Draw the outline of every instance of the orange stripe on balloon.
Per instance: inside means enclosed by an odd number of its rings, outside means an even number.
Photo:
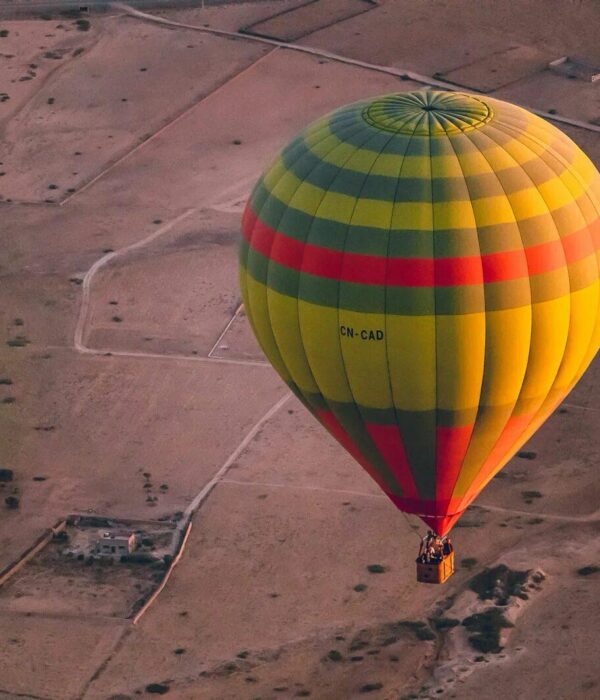
[[[536,413],[529,413],[517,416],[512,416],[507,422],[500,436],[465,494],[461,500],[461,505],[463,509],[476,497],[490,477],[510,452],[511,449],[526,429],[534,417]]]

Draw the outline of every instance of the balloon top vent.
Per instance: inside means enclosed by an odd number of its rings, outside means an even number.
[[[464,133],[482,127],[493,118],[493,112],[491,106],[478,97],[465,94],[430,90],[389,95],[375,99],[366,106],[362,114],[364,120],[373,127],[386,132],[418,136],[440,136]]]

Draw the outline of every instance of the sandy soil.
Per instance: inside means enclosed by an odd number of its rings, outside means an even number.
[[[240,38],[233,40],[116,15],[91,17],[91,29],[82,33],[69,20],[1,22],[10,33],[0,41],[10,99],[0,103],[2,193],[3,246],[0,255],[0,378],[0,397],[16,399],[0,405],[0,465],[12,469],[21,503],[19,510],[0,509],[0,567],[13,559],[48,525],[72,511],[147,518],[185,510],[225,464],[231,463],[197,513],[185,553],[163,592],[136,627],[119,619],[129,600],[130,580],[95,581],[94,576],[56,568],[45,581],[44,555],[32,561],[0,593],[0,697],[125,699],[144,695],[148,683],[164,683],[171,698],[211,700],[309,697],[324,700],[455,697],[463,700],[495,698],[502,692],[527,700],[596,697],[600,683],[595,655],[599,574],[580,575],[578,569],[598,565],[597,398],[600,365],[596,362],[565,404],[527,446],[535,459],[515,458],[455,529],[458,571],[443,589],[414,583],[415,521],[407,521],[291,397],[246,445],[242,440],[287,391],[262,358],[238,304],[236,238],[241,208],[255,178],[279,148],[304,124],[341,104],[369,95],[418,87],[389,75]],[[597,94],[581,81],[562,79],[539,70],[547,55],[573,55],[599,63],[593,3],[469,3],[412,3],[396,0],[305,36],[300,43],[364,60],[463,80],[499,95],[586,121],[600,116]],[[503,652],[478,658],[462,625],[444,632],[430,627],[428,618],[463,617],[486,607],[467,587],[472,576],[497,563],[544,572],[545,580],[526,600],[512,600],[507,614],[516,626],[503,634]],[[161,18],[234,31],[299,3],[285,1],[160,12]],[[600,163],[599,134],[569,127],[568,133]],[[169,488],[148,503],[143,473]],[[325,22],[332,7],[315,3],[311,23]],[[85,274],[111,251],[115,253],[89,277]],[[87,278],[89,308],[80,309]],[[382,574],[368,572],[371,563],[385,567]],[[81,346],[74,344],[80,318]]]

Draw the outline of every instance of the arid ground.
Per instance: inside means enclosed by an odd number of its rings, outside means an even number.
[[[236,252],[242,207],[253,183],[276,152],[304,124],[342,104],[371,95],[422,88],[435,79],[514,101],[546,113],[600,165],[600,83],[548,71],[548,62],[566,56],[600,67],[600,8],[594,0],[411,1],[407,0],[279,0],[135,13],[123,6],[101,14],[51,13],[0,21],[0,467],[13,470],[14,480],[0,485],[0,569],[17,558],[46,528],[72,512],[151,520],[194,511],[187,545],[164,588],[135,625],[127,612],[135,588],[125,569],[101,570],[64,562],[46,548],[0,588],[0,698],[123,700],[160,694],[188,700],[456,698],[462,700],[592,700],[599,697],[598,630],[600,623],[600,520],[597,463],[600,447],[600,365],[596,361],[563,406],[479,498],[455,530],[457,574],[442,587],[415,584],[414,562],[420,524],[403,516],[289,393],[259,352],[240,306]],[[11,494],[19,501],[17,509],[3,505]]]

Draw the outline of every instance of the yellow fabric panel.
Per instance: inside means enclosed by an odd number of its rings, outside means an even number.
[[[546,396],[551,387],[563,357],[566,342],[569,330],[570,306],[570,294],[559,298],[548,301],[536,303],[531,306],[531,345],[526,373],[521,391],[521,400],[536,399]]]
[[[487,312],[485,319],[486,326],[484,379],[481,394],[480,404],[487,406],[501,406],[515,403],[521,389],[527,366],[531,335],[532,310],[530,306]]]
[[[393,206],[391,229],[401,229],[431,231],[433,227],[433,223],[432,214],[433,210],[430,203],[418,202],[396,202]]]
[[[387,315],[386,320],[386,329],[389,369],[394,403],[397,409],[416,411],[433,410],[436,406],[436,368],[435,345],[435,316],[413,316]]]
[[[473,407],[479,404],[483,374],[485,350],[485,312],[479,313],[436,317],[436,340],[437,407],[446,410],[459,410]]]
[[[315,133],[315,137],[311,139],[307,137],[304,139],[311,152],[323,161],[328,154],[335,152],[336,159],[339,159],[342,163],[350,154],[352,150],[348,151],[348,144],[344,144],[335,136],[331,134],[324,137],[322,132]]]
[[[348,223],[352,217],[353,211],[356,204],[356,198],[330,190],[325,192],[320,188],[306,182],[302,183],[306,191],[306,196],[311,202],[319,200],[319,204],[315,211],[305,206],[304,198],[295,198],[292,204],[293,207],[301,210],[308,214],[315,215],[321,218],[342,223]]]
[[[263,178],[263,185],[271,192],[279,191],[280,198],[285,197],[286,187],[286,183],[281,181],[283,177],[285,177],[288,172],[280,155],[266,172]],[[293,187],[294,183],[292,180],[291,184]]]
[[[356,201],[356,206],[352,215],[352,226],[360,226],[387,229],[392,215],[393,203],[386,201],[362,198]]]
[[[351,144],[343,142],[335,135],[331,134],[327,139],[316,143],[307,140],[312,153],[324,162],[338,165],[346,161],[349,157],[353,156],[356,167],[360,167],[361,158],[358,156],[359,152],[364,160],[363,167],[365,168],[364,173],[368,172],[367,164],[372,158],[369,151],[362,149],[357,149]]]
[[[270,289],[268,289],[268,307],[272,331],[280,353],[292,379],[303,393],[317,393],[319,390],[315,382],[306,357],[302,349],[303,345],[298,318],[298,300]]]
[[[546,151],[547,146],[534,143],[532,139],[522,138],[524,139],[514,139],[505,144],[505,149],[510,156],[520,165],[525,165],[528,161],[533,160],[532,153],[538,155]]]
[[[573,176],[570,171],[564,170],[561,175],[537,185],[537,189],[552,210],[568,205],[575,199],[581,197],[585,192],[585,188],[579,180]]]
[[[300,328],[306,355],[313,376],[320,391],[327,400],[343,402],[350,402],[354,400],[349,387],[340,348],[338,314],[338,309],[312,304],[302,300],[298,300]]]
[[[456,228],[475,228],[474,202],[470,200],[465,201],[441,202],[435,202],[433,206],[433,218],[436,230]]]
[[[340,329],[344,327],[346,333],[340,335],[342,355],[350,387],[356,403],[369,408],[390,408],[393,404],[391,393],[384,331],[385,327],[385,316],[381,314],[356,312],[340,309],[339,319]],[[349,328],[353,332],[351,337],[348,332]]]
[[[549,208],[546,204],[546,202],[535,187],[530,187],[508,195],[508,200],[514,216],[517,221],[547,214]],[[552,206],[552,201],[548,203]]]
[[[431,160],[427,155],[414,156],[406,155],[402,165],[402,178],[430,178],[430,176],[433,157]],[[446,157],[442,157],[445,161]]]
[[[245,307],[251,315],[253,329],[263,351],[275,369],[286,382],[291,378],[284,361],[280,354],[272,332],[267,302],[267,287],[254,279],[246,273],[245,278],[245,290],[243,285],[242,290],[245,294],[244,299]]]
[[[583,363],[586,356],[595,330],[599,301],[599,292],[598,283],[571,293],[570,329],[562,363],[553,387],[558,390],[567,387],[572,381]]]
[[[471,438],[453,493],[453,497],[460,497],[465,494],[503,431],[511,415],[513,405],[494,407],[481,407],[477,417],[476,422]]]
[[[506,195],[497,195],[493,197],[484,197],[472,200],[473,208],[478,226],[491,226],[494,224],[507,224],[515,222],[515,216]]]
[[[503,149],[492,142],[488,141],[488,145],[480,151],[476,148],[466,153],[462,153],[458,154],[462,168],[465,177],[474,176],[490,172],[490,162],[497,163],[496,169],[510,168],[514,167],[514,162],[507,157],[506,153]],[[468,137],[475,140],[477,132],[475,131],[469,133]]]
[[[587,368],[600,348],[600,307],[599,307],[596,318],[587,353],[585,355],[581,366],[576,375],[574,384],[581,376]],[[599,297],[600,295],[600,282],[596,281],[595,285],[598,289]]]
[[[493,121],[485,131],[477,132],[473,132],[469,136],[476,145],[485,163],[485,168],[481,172],[491,172],[500,173],[504,170],[509,170],[514,169],[516,165],[515,161],[503,147],[497,145],[490,133],[499,133],[493,126]],[[479,167],[484,168],[483,164]]]

